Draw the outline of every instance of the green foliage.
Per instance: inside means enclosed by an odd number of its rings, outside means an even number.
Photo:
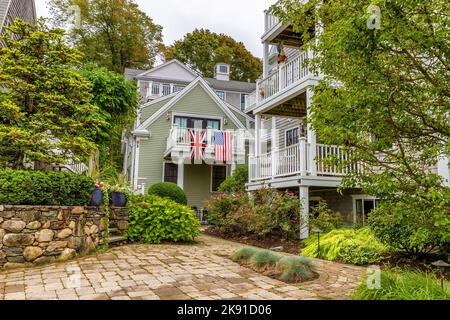
[[[413,271],[399,270],[387,270],[381,272],[381,287],[378,289],[369,289],[366,280],[362,281],[355,291],[353,299],[358,300],[446,300],[450,300],[450,285],[448,281],[445,281],[444,289],[441,288],[440,282],[433,274],[425,274]]]
[[[0,87],[4,88],[0,90],[0,167],[11,167],[15,169],[24,169],[26,163],[34,162],[43,166],[53,163],[65,163],[71,158],[76,161],[87,159],[96,147],[95,143],[99,130],[105,123],[96,106],[91,104],[91,84],[82,77],[78,70],[81,65],[81,53],[65,44],[63,30],[50,30],[44,25],[33,26],[16,18],[12,26],[5,27],[6,32],[1,37],[6,46],[0,48]],[[52,150],[60,150],[58,154]]]
[[[326,234],[320,236],[320,254],[318,251],[318,246],[317,235],[313,235],[304,241],[306,247],[301,250],[301,253],[307,256],[324,258],[331,261],[340,260],[347,263],[360,264],[367,264],[377,262],[387,250],[375,237],[369,228],[363,228],[359,229],[347,229],[333,230]]]
[[[276,265],[276,269],[281,273],[280,280],[291,283],[296,282],[300,282],[310,280],[314,277],[313,268],[313,264],[311,260],[306,257],[302,256],[285,256],[278,261]]]
[[[176,59],[187,65],[201,74],[205,77],[213,77],[214,65],[221,62],[230,64],[231,72],[231,80],[246,81],[250,80],[254,82],[262,74],[262,64],[261,60],[255,57],[247,50],[242,42],[238,42],[232,38],[224,34],[217,34],[205,29],[197,29],[192,32],[185,35],[183,40],[178,40],[171,46],[165,48],[164,53],[166,60]]]
[[[132,0],[49,0],[49,6],[53,25],[69,30],[69,39],[80,51],[84,52],[86,61],[91,62],[115,72],[122,74],[125,68],[143,68],[148,69],[152,67],[162,41],[162,27],[154,23],[152,19]],[[80,9],[80,26],[73,25],[73,13],[69,8],[76,4]]]
[[[120,170],[123,164],[123,157],[121,153],[121,143],[123,130],[131,125],[135,121],[137,106],[137,89],[134,81],[126,81],[123,75],[114,73],[105,68],[98,68],[90,64],[81,69],[81,75],[92,83],[92,87],[90,91],[92,95],[92,104],[98,106],[101,114],[107,121],[101,129],[101,132],[97,138],[96,142],[100,151],[100,165],[102,168],[106,166],[113,166],[116,170]]]
[[[258,249],[251,247],[245,247],[238,250],[232,255],[231,259],[236,262],[245,261],[249,261],[258,251]]]
[[[159,183],[152,185],[148,190],[148,194],[151,195],[155,195],[164,198],[168,198],[180,204],[187,205],[187,198],[185,192],[177,185],[173,183]]]
[[[200,225],[194,212],[184,205],[179,204],[169,199],[151,195],[133,197],[130,205],[129,226],[127,233],[129,240],[133,242],[156,243],[161,243],[162,241],[181,242],[193,241],[200,233],[199,229]]]
[[[250,261],[251,265],[255,267],[256,269],[260,269],[274,267],[281,258],[281,256],[273,253],[273,252],[266,250],[261,250],[257,252],[251,257]]]
[[[95,183],[91,178],[81,175],[62,172],[19,171],[11,170],[0,170],[0,204],[17,205],[48,205],[71,206],[81,206],[90,204],[92,193],[95,188]]]
[[[319,229],[324,232],[328,232],[334,229],[338,229],[338,228],[342,227],[343,223],[341,215],[339,213],[335,213],[327,207],[327,202],[321,201],[318,205],[312,208],[311,213],[309,218],[309,222],[310,230]]]
[[[304,256],[285,256],[278,254],[276,254],[268,250],[261,250],[250,247],[246,247],[240,249],[233,254],[231,258],[234,261],[242,264],[243,265],[250,266],[259,271],[267,271],[272,275],[276,275],[279,280],[286,282],[293,283],[311,280],[315,275],[313,271],[314,266],[311,260]]]
[[[369,224],[375,235],[381,242],[402,252],[413,255],[427,253],[436,248],[442,252],[448,254],[448,248],[450,248],[450,225],[448,215],[448,209],[445,205],[441,208],[440,212],[436,210],[436,206],[432,207],[427,206],[422,200],[417,201],[399,202],[384,202],[375,210],[369,215]]]
[[[265,237],[271,235],[276,235],[288,239],[295,237],[299,233],[300,227],[299,215],[300,202],[298,198],[293,196],[288,193],[270,189],[262,189],[252,193],[252,198],[248,197],[247,193],[221,194],[211,199],[207,202],[207,206],[209,221],[218,227],[226,234],[237,235],[256,235],[260,237]]]
[[[231,193],[238,192],[245,192],[245,185],[248,181],[248,167],[246,166],[238,166],[235,170],[232,175],[228,176],[225,181],[221,184],[218,191],[223,193],[227,192]]]
[[[450,216],[442,214],[450,204],[450,190],[430,168],[434,168],[439,157],[447,157],[450,153],[450,123],[448,119],[450,108],[450,69],[448,61],[448,37],[449,15],[449,5],[447,0],[406,0],[372,1],[381,10],[380,28],[368,28],[367,22],[374,18],[368,10],[369,1],[351,0],[339,0],[331,1],[311,0],[306,3],[292,0],[281,0],[272,9],[284,21],[290,21],[295,31],[302,35],[305,50],[312,50],[314,57],[307,62],[311,70],[322,72],[326,76],[314,89],[310,122],[323,143],[345,146],[352,151],[348,162],[359,162],[364,169],[349,175],[342,183],[343,188],[361,187],[364,192],[392,202],[383,218],[372,219],[372,227],[383,231],[375,230],[384,242],[395,246],[395,237],[400,241],[399,248],[407,252],[418,252],[427,250],[443,241],[435,238],[449,238]],[[313,35],[311,31],[320,20],[323,32]],[[389,230],[391,222],[395,225]]]

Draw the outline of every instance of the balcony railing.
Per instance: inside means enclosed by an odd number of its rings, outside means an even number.
[[[314,159],[311,154],[311,145],[307,143],[305,138],[301,138],[299,143],[294,145],[255,157],[249,157],[249,175],[251,181],[265,180],[298,175],[305,176],[310,175],[314,175],[336,177],[342,177],[353,171],[360,170],[357,164],[350,161],[350,154],[342,148],[337,146],[317,144]]]
[[[280,21],[278,17],[266,11],[265,14],[265,32],[267,32],[269,31],[273,28],[280,23]]]
[[[221,132],[220,130],[208,129],[201,129],[183,128],[175,127],[171,129],[168,139],[167,137],[167,151],[169,152],[175,149],[183,149],[190,148],[192,143],[192,136],[195,136],[197,132],[201,134],[205,133],[205,139],[204,139],[206,154],[214,154],[214,148],[215,144],[214,140],[214,136],[216,132]],[[239,155],[244,157],[245,153],[245,132],[240,130],[231,132],[232,147],[232,151],[233,155]]]
[[[256,91],[253,91],[253,92],[249,94],[246,100],[245,107],[245,111],[248,111],[252,109],[256,104],[256,98],[257,94]]]
[[[286,63],[280,64],[279,69],[265,78],[257,82],[258,99],[257,97],[258,105],[282,92],[289,89],[304,80],[309,75],[309,71],[304,61],[307,59],[307,52],[301,51],[300,53],[292,58]]]

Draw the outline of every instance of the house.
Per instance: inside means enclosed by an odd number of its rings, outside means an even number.
[[[145,193],[151,185],[161,182],[174,182],[186,192],[189,206],[200,209],[204,206],[203,202],[216,192],[219,186],[234,169],[237,163],[245,164],[247,147],[245,141],[246,130],[254,122],[253,118],[242,112],[239,99],[235,99],[233,93],[244,94],[255,90],[257,85],[229,80],[229,66],[225,64],[217,64],[218,71],[214,79],[203,78],[177,60],[171,60],[148,71],[126,69],[126,77],[137,81],[140,94],[144,102],[141,106],[133,131],[125,135],[123,140],[124,166],[124,174],[135,190]],[[220,90],[224,90],[225,96],[221,95]]]
[[[133,79],[137,81],[139,85],[139,91],[143,102],[148,102],[167,95],[181,91],[190,83],[197,78],[199,74],[177,60],[173,59],[154,68],[147,71],[132,69],[125,69],[125,76],[127,80]],[[214,78],[203,78],[213,89],[220,98],[227,103],[244,111],[248,102],[250,93],[254,92],[256,87],[255,83],[236,81],[230,80],[230,65],[223,63],[217,63],[214,68]]]
[[[0,0],[0,26],[3,33],[3,27],[7,26],[12,24],[16,18],[19,18],[30,23],[35,24],[36,22],[36,12],[34,0]]]
[[[265,28],[261,39],[264,49],[262,79],[257,82],[257,90],[252,94],[253,98],[245,111],[255,116],[255,153],[249,158],[249,182],[246,187],[249,192],[266,187],[298,192],[302,205],[301,212],[304,221],[308,219],[310,208],[320,201],[325,201],[330,209],[341,214],[348,223],[364,224],[369,213],[378,206],[377,198],[364,194],[360,189],[346,190],[341,194],[336,191],[343,177],[352,171],[363,169],[356,163],[348,165],[334,165],[324,160],[331,155],[345,163],[349,156],[344,149],[335,145],[327,145],[318,140],[314,128],[307,124],[305,120],[309,116],[314,87],[323,75],[311,73],[305,65],[305,59],[312,57],[313,52],[304,50],[304,44],[300,35],[295,32],[289,23],[283,23],[267,9],[264,14]],[[449,183],[450,179],[448,158],[438,159],[434,172],[440,174]],[[301,230],[301,239],[308,238],[308,228],[306,223]],[[277,52],[283,43],[285,58]],[[316,34],[321,31],[319,25],[315,30]]]

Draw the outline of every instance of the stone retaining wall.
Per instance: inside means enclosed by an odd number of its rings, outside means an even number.
[[[93,207],[36,206],[16,206],[0,205],[0,268],[13,268],[31,265],[36,265],[71,259],[77,255],[91,252],[98,246],[102,239],[105,220],[105,216],[101,209]],[[128,208],[110,208],[110,228],[116,228],[123,233],[128,228]]]

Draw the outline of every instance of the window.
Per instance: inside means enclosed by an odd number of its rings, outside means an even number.
[[[174,119],[174,124],[179,127],[182,128],[187,128],[188,124],[188,118],[184,117],[175,116]]]
[[[178,170],[178,165],[171,163],[165,163],[164,172],[164,182],[169,182],[177,184]]]
[[[363,225],[363,226],[367,224],[367,220],[369,215],[374,209],[378,207],[378,201],[376,198],[368,196],[360,195],[362,196],[353,196],[354,202],[353,207],[354,205],[354,223],[356,224]]]
[[[217,192],[219,187],[226,178],[227,174],[226,173],[227,169],[226,166],[213,166],[212,169],[212,192]]]
[[[159,95],[160,93],[160,85],[157,83],[153,83],[152,86],[152,95]]]
[[[243,111],[245,110],[248,97],[248,94],[241,94],[241,110]]]
[[[168,84],[163,84],[163,96],[170,95],[171,93],[171,86]]]
[[[185,86],[174,85],[173,90],[173,92],[178,92],[182,91],[185,87]]]
[[[175,116],[174,119],[174,125],[183,128],[209,129],[213,129],[220,130],[221,124],[220,120],[214,119],[195,118],[191,117],[181,116]]]
[[[225,92],[223,91],[216,91],[216,93],[221,100],[225,100]]]
[[[218,120],[207,120],[207,129],[220,130],[220,121]]]
[[[299,142],[299,129],[298,127],[286,131],[286,147],[300,143]]]
[[[228,73],[228,67],[224,65],[220,65],[222,66],[219,66],[219,72],[222,73]]]

